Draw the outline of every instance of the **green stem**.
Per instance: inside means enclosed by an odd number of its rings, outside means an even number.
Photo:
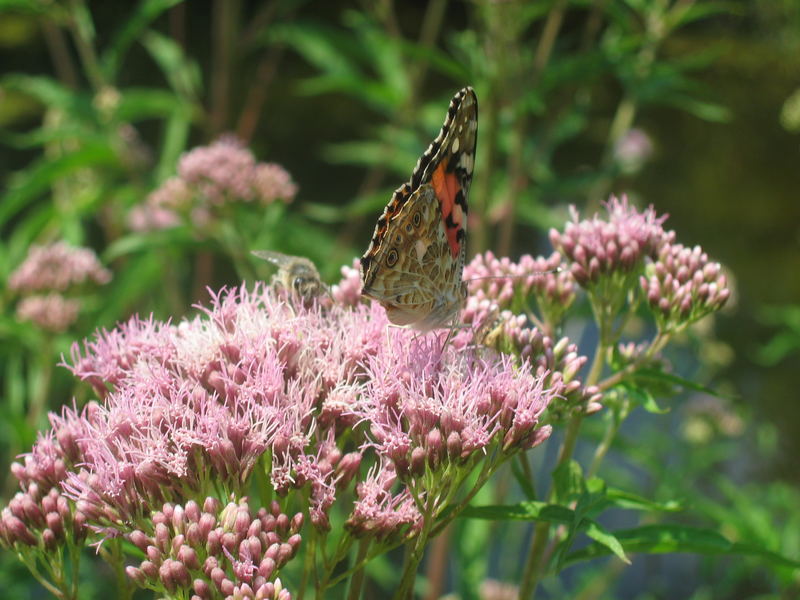
[[[309,580],[314,569],[314,564],[316,552],[317,535],[312,527],[308,544],[305,549],[305,558],[302,575],[298,589],[297,596],[298,600],[303,600]],[[317,580],[317,592],[316,596],[321,598],[321,591],[319,588],[319,580]]]
[[[89,18],[90,13],[83,0],[72,0],[70,6],[69,25],[77,51],[86,74],[95,92],[100,91],[106,84],[99,62],[96,52],[91,42],[87,37],[87,32],[81,25],[82,18],[80,13],[83,13],[84,17]]]
[[[536,523],[533,537],[523,573],[519,597],[523,600],[533,597],[544,567],[542,560],[546,549],[550,531],[550,524],[542,521]],[[571,459],[576,445],[582,422],[583,416],[582,411],[573,415],[567,426],[565,437],[559,452],[556,469]],[[604,365],[607,348],[600,337],[592,365],[586,380],[587,385],[595,385],[601,373]],[[547,501],[552,500],[554,491],[551,486]]]
[[[51,383],[53,370],[53,341],[51,337],[47,336],[39,353],[40,365],[39,375],[32,395],[27,418],[28,424],[33,428],[37,428],[42,415],[45,411]]]
[[[356,568],[350,580],[347,600],[357,600],[361,597],[361,593],[365,576],[364,566],[366,561],[371,540],[367,537],[359,541],[356,559]]]

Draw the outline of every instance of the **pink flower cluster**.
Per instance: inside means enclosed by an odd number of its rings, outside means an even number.
[[[134,208],[129,215],[129,225],[135,232],[173,227],[188,218],[195,227],[203,227],[214,218],[214,211],[220,206],[233,202],[255,203],[267,205],[280,200],[289,203],[297,194],[297,186],[283,167],[274,163],[258,163],[252,153],[234,136],[224,136],[208,146],[198,147],[183,155],[179,162],[176,176],[169,179],[159,188],[150,194],[144,203]]]
[[[49,291],[64,292],[74,287],[90,282],[100,285],[108,283],[111,278],[111,273],[101,265],[95,253],[90,248],[74,247],[62,241],[45,246],[32,245],[25,260],[12,274],[9,279],[9,289],[24,294]]]
[[[649,265],[644,276],[640,280],[642,290],[663,330],[678,329],[722,307],[731,295],[727,280],[719,263],[709,261],[707,254],[698,246],[687,248],[680,244],[670,244],[662,248],[656,261]]]
[[[9,288],[23,296],[17,307],[16,313],[19,320],[32,322],[45,331],[60,333],[69,328],[77,319],[81,304],[77,298],[71,298],[66,295],[77,292],[86,285],[103,285],[110,281],[111,273],[101,265],[96,255],[91,249],[74,247],[64,242],[58,242],[45,246],[31,246],[25,260],[9,277]]]
[[[500,309],[512,308],[516,312],[521,311],[521,305],[531,295],[535,298],[543,320],[553,326],[557,325],[574,300],[575,296],[575,282],[558,252],[553,252],[548,258],[523,255],[516,263],[505,257],[497,259],[490,250],[483,254],[476,255],[464,269],[464,279],[467,283],[470,295],[480,300],[487,298]]]
[[[145,536],[147,560],[128,574],[144,585],[182,586],[190,580],[194,595],[212,587],[222,594],[279,592],[267,585],[296,550],[301,522],[276,546],[257,508],[237,530],[235,544],[213,505],[202,509],[217,519],[209,531],[191,527],[199,510],[191,498],[242,498],[249,493],[253,472],[267,465],[273,489],[282,497],[302,498],[310,525],[322,531],[330,528],[329,509],[353,481],[357,497],[347,526],[352,533],[400,540],[419,531],[420,515],[411,493],[418,494],[426,473],[444,473],[448,464],[466,471],[488,455],[502,458],[541,443],[551,431],[539,424],[543,412],[564,386],[550,389],[544,378],[493,352],[449,345],[442,350],[442,339],[416,337],[412,331],[388,327],[384,309],[376,305],[331,303],[294,306],[260,283],[254,290],[236,289],[221,292],[204,314],[174,325],[136,318],[73,347],[68,369],[94,387],[102,401],[51,416],[51,428],[12,471],[35,505],[52,489],[68,500],[70,519],[88,533],[106,536],[132,535],[131,524]],[[48,521],[24,519],[18,515],[34,514],[27,500],[4,520],[0,540],[13,547],[37,538]],[[222,526],[222,548],[213,554],[220,565],[227,558],[224,578],[207,562],[209,539]],[[358,477],[364,459],[378,466]],[[267,539],[250,531],[257,519]],[[251,549],[246,561],[242,544]]]
[[[207,497],[201,506],[191,499],[184,505],[167,503],[159,510],[153,513],[146,530],[134,529],[125,537],[142,551],[145,557],[138,566],[127,566],[127,575],[140,586],[172,594],[182,590],[196,600],[209,600],[213,598],[263,600],[289,600],[291,595],[274,574],[295,556],[300,546],[303,514],[298,512],[291,518],[282,512],[279,503],[273,502],[269,510],[263,507],[253,512],[246,498],[223,506],[216,497]]]
[[[658,217],[652,207],[642,212],[629,205],[626,196],[621,199],[612,196],[606,207],[608,218],[603,220],[598,214],[591,219],[581,220],[577,211],[572,207],[572,221],[568,222],[563,232],[551,228],[549,236],[554,248],[563,254],[570,263],[570,271],[576,282],[586,288],[593,286],[604,276],[614,273],[626,274],[634,271],[641,266],[644,258],[648,256],[654,258],[663,245],[672,241],[674,233],[664,231],[662,224],[666,217]]]

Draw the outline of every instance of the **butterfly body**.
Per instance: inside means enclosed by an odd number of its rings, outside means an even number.
[[[463,88],[452,100],[442,130],[419,160],[409,181],[396,190],[377,223],[369,248],[362,258],[362,294],[379,302],[386,310],[389,320],[395,324],[425,331],[447,326],[456,320],[466,297],[466,286],[462,280],[466,251],[466,231],[467,199],[472,174],[477,133],[477,101],[472,88]]]

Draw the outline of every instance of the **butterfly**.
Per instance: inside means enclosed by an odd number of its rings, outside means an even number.
[[[322,282],[319,272],[313,263],[308,258],[288,255],[273,251],[264,250],[262,251],[252,251],[253,255],[268,261],[278,266],[278,270],[273,276],[271,282],[273,288],[278,291],[285,291],[290,295],[307,303],[327,292],[327,286]]]
[[[462,277],[466,251],[466,235],[467,199],[473,171],[477,134],[477,99],[472,87],[465,87],[453,97],[440,132],[418,161],[409,180],[396,190],[377,222],[369,247],[361,259],[362,294],[379,302],[385,308],[389,321],[396,325],[410,327],[424,332],[454,324],[465,301],[467,289]]]

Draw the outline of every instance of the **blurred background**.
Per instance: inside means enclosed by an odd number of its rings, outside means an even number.
[[[739,540],[756,540],[794,557],[800,552],[798,493],[800,330],[800,4],[795,0],[582,0],[280,1],[107,2],[1,0],[0,9],[0,308],[0,465],[2,472],[46,424],[46,411],[88,396],[57,363],[73,342],[137,313],[177,319],[208,298],[207,289],[270,277],[272,267],[249,256],[251,249],[270,249],[311,258],[329,283],[366,248],[376,218],[440,127],[450,97],[465,84],[475,87],[479,101],[478,155],[470,198],[469,255],[491,249],[496,255],[549,254],[548,228],[563,227],[570,203],[587,216],[611,194],[626,194],[641,207],[652,204],[685,246],[697,245],[727,268],[738,291],[722,316],[691,331],[674,358],[698,382],[725,393],[721,398],[698,392],[672,400],[668,416],[642,415],[625,424],[618,461],[610,463],[608,479],[632,479],[655,495],[692,497],[692,509]],[[544,587],[547,597],[704,598],[772,597],[791,582],[790,572],[772,571],[747,560],[702,560],[673,556],[638,560],[631,569],[568,570]],[[32,246],[62,241],[93,249],[114,278],[69,292],[75,318],[49,325],[20,313],[24,292],[10,283]],[[208,206],[191,203],[198,170],[257,165],[259,193],[236,203],[223,193]],[[12,556],[2,555],[0,583],[22,598],[35,593]],[[491,575],[513,581],[520,564],[494,564]],[[237,185],[236,169],[221,174]],[[84,597],[104,597],[87,586]]]

